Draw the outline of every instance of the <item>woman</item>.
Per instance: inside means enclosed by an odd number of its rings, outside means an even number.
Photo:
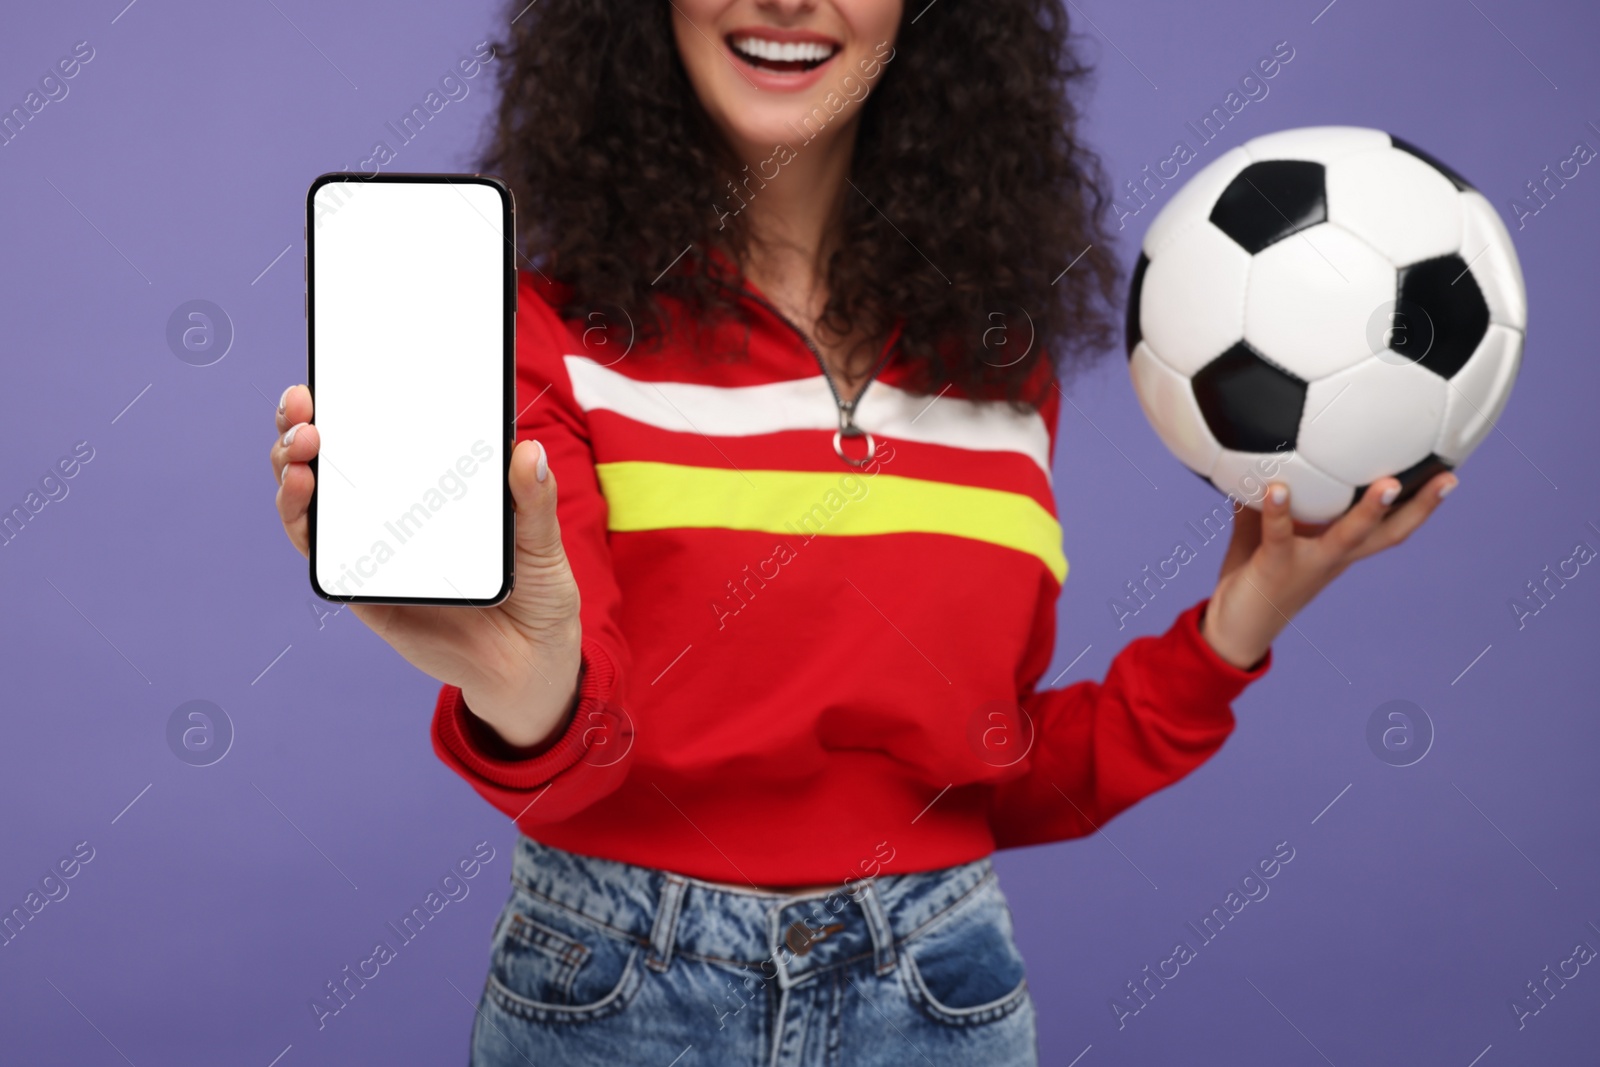
[[[1232,729],[1231,699],[1270,668],[1270,643],[1294,614],[1351,562],[1406,539],[1456,481],[1444,473],[1399,508],[1397,479],[1379,479],[1343,518],[1323,529],[1296,528],[1281,484],[1239,515],[1215,592],[1118,654],[1105,681],[1037,689],[1052,654],[1055,604],[1066,571],[1049,474],[1062,381],[1112,344],[1117,273],[1102,226],[1103,176],[1077,136],[1075,93],[1084,80],[1056,0],[929,4],[907,12],[897,0],[593,0],[530,5],[517,1],[500,55],[502,101],[485,165],[513,186],[529,254],[518,303],[519,427],[509,476],[518,514],[516,591],[497,609],[354,606],[355,615],[443,686],[433,722],[437,753],[523,830],[473,1037],[474,1063],[1034,1064],[1034,1010],[988,855],[996,848],[1078,837],[1204,762]],[[302,553],[318,440],[307,389],[285,392],[272,454],[281,519]]]

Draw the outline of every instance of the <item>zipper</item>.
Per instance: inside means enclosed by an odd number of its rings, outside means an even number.
[[[854,420],[855,410],[892,355],[893,347],[888,350],[873,368],[854,399],[846,401],[841,395],[828,369],[820,349],[810,336],[769,301],[747,288],[740,288],[738,292],[767,310],[794,333],[806,346],[813,356],[834,399],[839,414],[839,427],[834,436],[834,450],[841,460],[855,467],[863,467],[871,462],[875,454],[875,442],[870,433],[859,427]],[[858,459],[846,453],[843,447],[843,440],[864,436],[867,447],[866,455]]]

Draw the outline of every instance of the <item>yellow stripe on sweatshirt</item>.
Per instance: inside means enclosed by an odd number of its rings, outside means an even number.
[[[861,536],[901,533],[943,534],[985,542],[1032,555],[1043,562],[1060,583],[1068,572],[1059,522],[1033,498],[1013,492],[891,475],[772,470],[734,470],[645,461],[597,463],[596,470],[609,507],[609,530],[624,532],[682,528],[713,528],[830,536]]]

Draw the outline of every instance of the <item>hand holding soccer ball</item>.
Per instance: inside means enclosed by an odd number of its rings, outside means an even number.
[[[1424,521],[1456,481],[1451,473],[1486,436],[1506,404],[1520,363],[1527,314],[1523,278],[1508,232],[1489,202],[1458,174],[1418,149],[1382,131],[1352,127],[1292,129],[1254,139],[1220,156],[1187,183],[1152,222],[1134,272],[1127,323],[1130,370],[1141,405],[1163,442],[1189,469],[1245,503],[1203,624],[1206,637],[1221,655],[1243,668],[1255,663],[1294,614],[1352,562],[1399,543]],[[1273,482],[1264,494],[1240,492],[1263,469]]]

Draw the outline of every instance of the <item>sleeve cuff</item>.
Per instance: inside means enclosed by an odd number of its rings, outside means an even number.
[[[1211,728],[1223,720],[1232,721],[1232,702],[1252,683],[1267,673],[1272,663],[1271,649],[1249,669],[1242,669],[1223,658],[1210,644],[1201,632],[1200,622],[1208,602],[1209,597],[1187,608],[1160,640],[1171,651],[1162,654],[1153,680],[1162,690],[1173,722]]]
[[[1264,675],[1270,668],[1273,654],[1270,646],[1265,654],[1249,668],[1241,668],[1222,657],[1203,635],[1201,625],[1209,601],[1209,597],[1193,605],[1180,616],[1175,627],[1203,660],[1218,674],[1218,678],[1236,686],[1233,696]]]
[[[587,753],[590,731],[606,712],[614,689],[615,671],[611,658],[601,646],[586,637],[582,642],[580,676],[575,708],[567,725],[559,734],[529,754],[522,755],[500,742],[497,736],[466,707],[460,688],[446,685],[441,691],[434,718],[434,744],[441,757],[461,773],[509,789],[530,791],[544,786],[579,763]]]

